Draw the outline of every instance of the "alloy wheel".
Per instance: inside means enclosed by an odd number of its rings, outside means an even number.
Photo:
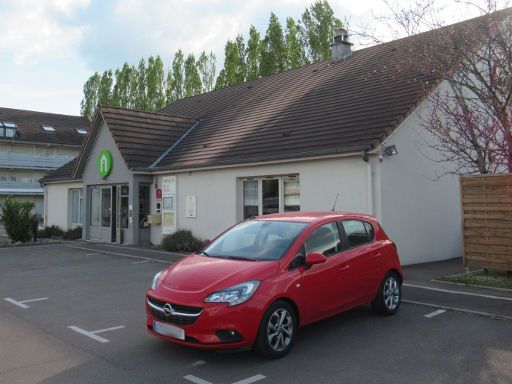
[[[293,334],[293,320],[291,314],[285,308],[279,308],[273,312],[269,319],[267,329],[267,337],[269,345],[274,351],[279,352],[284,351],[289,345],[292,340]]]
[[[386,280],[383,291],[383,296],[384,302],[387,308],[392,311],[396,309],[399,304],[400,296],[400,289],[399,284],[397,280],[394,276],[389,276]]]

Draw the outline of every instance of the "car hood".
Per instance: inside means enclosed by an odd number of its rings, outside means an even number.
[[[227,288],[247,281],[256,280],[263,280],[277,272],[279,265],[278,261],[250,261],[226,259],[194,255],[189,256],[165,270],[162,274],[160,281],[154,293],[163,295],[175,293],[196,293],[209,294],[217,290]]]

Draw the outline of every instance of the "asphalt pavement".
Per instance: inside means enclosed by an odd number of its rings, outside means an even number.
[[[76,242],[43,246],[0,249],[0,383],[194,383],[198,384],[311,383],[512,383],[512,321],[422,305],[404,303],[396,316],[381,317],[374,314],[368,305],[303,328],[291,353],[283,359],[272,361],[262,359],[250,351],[225,353],[197,350],[160,340],[145,332],[144,296],[154,274],[182,256],[158,251]],[[404,287],[404,298],[413,298],[413,287]],[[432,302],[432,295],[415,298]],[[410,280],[415,284],[426,284],[421,280]],[[416,288],[420,292],[442,292]]]

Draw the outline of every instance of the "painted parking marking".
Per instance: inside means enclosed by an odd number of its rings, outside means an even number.
[[[402,303],[410,304],[428,307],[435,308],[441,308],[452,311],[470,314],[476,315],[493,319],[512,320],[512,317],[504,315],[478,311],[462,308],[448,306],[432,303],[420,302],[418,301],[402,299]]]
[[[251,384],[264,379],[266,378],[266,376],[259,374],[254,376],[234,382],[234,383],[231,384]],[[183,378],[193,383],[198,384],[213,384],[213,383],[196,376],[192,375],[187,375]]]
[[[446,312],[446,310],[442,309],[438,309],[440,310],[437,310],[428,314],[424,315],[424,317],[428,318],[432,318],[436,316],[440,315]]]
[[[95,253],[89,253],[85,255],[87,256],[91,256],[101,254],[101,252],[97,252]]]
[[[94,331],[88,331],[81,328],[73,325],[74,326],[68,326],[68,328],[76,332],[86,336],[101,343],[107,343],[111,341],[103,337],[97,335],[97,334],[120,329],[125,328],[125,326],[123,325],[107,328]]]
[[[148,260],[143,260],[141,261],[137,261],[131,263],[133,264],[137,264],[146,263],[150,261]]]
[[[30,308],[31,307],[25,304],[26,303],[35,302],[44,300],[48,300],[48,297],[44,297],[42,298],[32,299],[28,300],[18,301],[11,298],[4,298],[4,300],[13,304],[21,308],[26,309]]]
[[[190,365],[190,367],[195,367],[206,364],[206,362],[202,360],[199,360]]]
[[[451,290],[432,287],[417,285],[404,283],[403,286],[414,288],[429,290],[446,293],[465,295],[492,299],[499,300],[512,301],[512,297],[506,297],[483,294],[480,294],[468,292]]]
[[[125,257],[141,260],[141,259],[151,261],[153,261],[166,264],[172,264],[175,262],[171,261],[170,261],[152,258],[133,255],[123,253],[106,251],[102,251],[101,254],[107,254]],[[94,249],[85,247],[66,245],[67,248],[77,249],[87,251],[97,251]]]

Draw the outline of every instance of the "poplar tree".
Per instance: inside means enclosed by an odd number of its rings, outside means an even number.
[[[197,68],[200,78],[202,87],[201,92],[208,92],[213,90],[215,82],[216,68],[216,57],[214,53],[210,51],[209,55],[203,51],[199,57],[196,64]]]
[[[242,35],[238,35],[234,41],[228,40],[228,41],[225,47],[225,56],[224,67],[221,71],[217,80],[216,88],[220,88],[241,83],[245,81],[246,77],[246,73],[245,52],[246,52],[244,40]]]
[[[100,76],[98,72],[96,72],[84,83],[83,89],[84,97],[81,102],[81,115],[86,117],[90,119],[94,116],[99,97]]]
[[[201,93],[202,87],[201,79],[197,68],[196,63],[195,57],[193,54],[189,54],[186,59],[184,65],[184,81],[183,85],[184,91],[184,97],[188,97],[196,95]]]
[[[98,97],[98,105],[111,105],[112,99],[112,95],[113,77],[112,70],[108,70],[104,71],[101,77],[99,86]]]
[[[155,56],[157,57],[150,56],[148,60],[146,80],[148,105],[145,109],[151,111],[157,111],[165,106],[165,72],[164,65],[159,55]]]
[[[285,38],[287,51],[287,68],[290,69],[296,68],[304,65],[306,62],[305,48],[303,43],[300,38],[302,31],[300,24],[297,24],[293,18],[289,17],[286,21],[286,34]]]
[[[272,12],[270,16],[269,23],[263,43],[261,59],[260,74],[262,76],[280,72],[287,68],[287,51],[284,37],[282,27],[276,15]]]
[[[252,80],[257,79],[260,75],[260,66],[262,43],[260,34],[252,24],[249,31],[249,38],[247,43],[246,54],[246,70],[247,74],[246,76],[247,80]]]
[[[137,71],[135,76],[136,80],[136,93],[134,99],[134,108],[141,110],[146,110],[148,104],[147,100],[146,67],[146,63],[144,58],[141,58],[138,65]]]
[[[175,54],[172,64],[172,86],[171,84],[172,93],[171,91],[172,96],[171,101],[175,101],[183,98],[184,94],[183,84],[184,80],[184,56],[183,52],[180,48]]]
[[[134,68],[130,66],[125,62],[122,69],[116,69],[115,74],[115,83],[113,89],[112,101],[112,105],[122,107],[133,107],[133,97],[135,96],[132,92],[132,88],[134,73]]]

